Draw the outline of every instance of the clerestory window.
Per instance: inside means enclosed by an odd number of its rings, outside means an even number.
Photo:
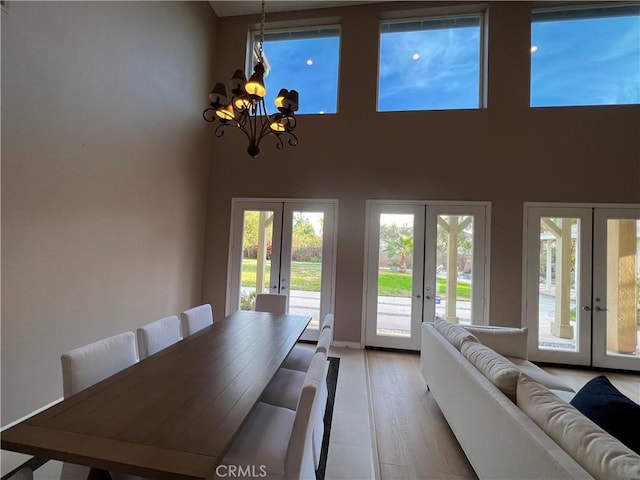
[[[268,108],[274,108],[274,101],[280,88],[295,89],[299,94],[299,109],[297,114],[329,114],[337,112],[340,35],[340,28],[336,26],[321,27],[290,30],[266,31],[264,35],[264,54],[266,71],[265,84],[267,92],[265,99]],[[256,58],[256,50],[259,43],[259,31],[253,31],[251,37],[252,41],[250,50],[252,66]]]
[[[482,53],[483,23],[483,13],[384,22],[380,25],[380,40],[377,108],[378,112],[420,110],[478,109],[483,105],[482,92],[483,57]]]
[[[530,103],[531,107],[640,104],[640,4],[611,6],[605,5],[568,9],[542,9],[533,11],[531,31],[531,96]]]

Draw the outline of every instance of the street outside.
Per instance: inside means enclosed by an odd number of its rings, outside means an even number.
[[[410,337],[410,325],[411,297],[378,296],[377,335]],[[552,295],[540,294],[539,299],[539,347],[543,349],[576,350],[575,340],[579,332],[574,332],[574,339],[563,339],[551,334],[551,324],[554,320],[555,304],[555,299]],[[309,327],[319,328],[320,320],[319,310],[320,302],[320,293],[316,292],[297,290],[292,290],[290,296],[289,313],[313,316]],[[456,314],[460,323],[469,325],[471,316],[471,301],[458,301],[456,305]],[[445,299],[438,299],[436,306],[436,316],[444,316],[446,304]],[[571,301],[571,309],[575,309],[575,302]]]

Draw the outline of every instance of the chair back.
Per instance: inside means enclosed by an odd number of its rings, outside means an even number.
[[[331,312],[325,316],[321,329],[329,328],[333,328],[334,324],[334,316]]]
[[[89,387],[114,374],[136,363],[138,359],[135,335],[131,332],[126,332],[91,343],[68,352],[61,355],[64,398],[66,398]]]
[[[322,352],[328,355],[329,351],[333,338],[333,328],[323,328],[320,333],[318,341],[316,347],[315,352]]]
[[[283,294],[259,294],[256,296],[255,307],[255,311],[272,313],[277,314],[285,314],[287,310],[287,295]]]
[[[319,393],[325,373],[326,354],[320,352],[315,354],[305,378],[299,398],[286,456],[285,463],[285,478],[315,478],[315,472],[312,443],[314,426],[314,419],[316,415],[316,411],[319,407]]]
[[[143,326],[138,328],[136,332],[138,344],[139,357],[142,359],[154,354],[177,342],[182,339],[180,320],[175,314],[149,323]]]
[[[214,320],[213,317],[212,308],[210,304],[202,304],[204,305],[196,306],[181,313],[182,333],[183,338],[193,334],[212,324]]]

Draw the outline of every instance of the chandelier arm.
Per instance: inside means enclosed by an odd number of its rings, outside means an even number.
[[[247,130],[246,125],[246,118],[244,123],[243,121],[243,124],[237,123],[235,126],[243,132],[247,138],[247,139],[251,144],[252,142],[252,136],[251,129]],[[249,124],[251,123],[249,120]]]
[[[260,132],[258,138],[258,142],[265,136],[271,133],[273,133],[270,127],[271,121],[271,117],[268,115],[264,101],[265,100],[261,100],[260,105],[262,122]]]
[[[254,105],[250,123],[251,127],[251,136],[250,141],[253,146],[258,146],[260,139],[258,135],[258,119],[261,115],[259,109],[259,103]]]
[[[232,125],[222,123],[218,125],[215,130],[214,133],[217,138],[219,138],[223,136],[225,132],[223,128],[226,127],[230,126]]]
[[[215,111],[217,110],[211,107],[204,110],[202,115],[206,122],[214,122],[216,119]]]
[[[291,138],[288,139],[288,144],[291,146],[297,146],[298,144],[298,140],[296,135],[291,132],[287,132],[287,133]]]

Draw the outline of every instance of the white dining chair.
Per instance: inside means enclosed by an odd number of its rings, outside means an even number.
[[[324,380],[326,357],[324,353],[320,352],[314,357],[305,377],[295,410],[259,402],[251,413],[222,462],[222,465],[248,468],[258,465],[266,471],[258,473],[269,478],[316,480],[312,448],[313,419],[319,406],[318,402],[320,387]]]
[[[149,323],[138,328],[136,332],[140,360],[158,352],[179,341],[182,340],[180,320],[175,314]]]
[[[261,395],[260,401],[276,406],[292,409],[295,409],[302,389],[306,373],[300,371],[280,367]],[[326,381],[328,370],[328,362],[326,362],[319,394],[319,406],[313,419],[314,426],[312,446],[315,468],[319,465],[320,456],[324,431],[324,416],[328,400],[328,389]],[[314,353],[313,359],[318,352],[327,356],[332,337],[332,329],[323,329]]]
[[[284,361],[282,367],[284,368],[306,372],[309,366],[315,352],[315,350],[301,345],[296,345],[291,351]],[[333,334],[334,315],[330,313],[325,316],[320,332],[321,335],[325,329],[329,329],[332,336]],[[327,355],[329,350],[327,346]],[[330,348],[331,341],[329,345]]]
[[[330,313],[325,316],[325,317],[323,321],[322,328],[323,330],[329,328],[333,328],[334,324],[334,315]]]
[[[63,386],[63,396],[67,398],[113,375],[138,362],[138,356],[136,346],[136,336],[131,332],[126,332],[105,338],[70,351],[61,355]],[[62,466],[61,477],[66,478],[86,478],[90,468],[65,462]],[[140,478],[113,472],[109,472],[113,479],[134,480]]]
[[[63,386],[63,393],[65,398],[85,389],[114,374],[136,363],[138,359],[135,335],[131,332],[125,332],[89,344],[75,349],[61,355]]]
[[[188,309],[181,313],[182,333],[183,339],[205,328],[214,322],[212,308],[210,304],[204,304]]]
[[[277,314],[283,314],[287,313],[287,295],[283,294],[259,294],[256,296],[255,307],[255,311],[262,312],[267,312]]]

